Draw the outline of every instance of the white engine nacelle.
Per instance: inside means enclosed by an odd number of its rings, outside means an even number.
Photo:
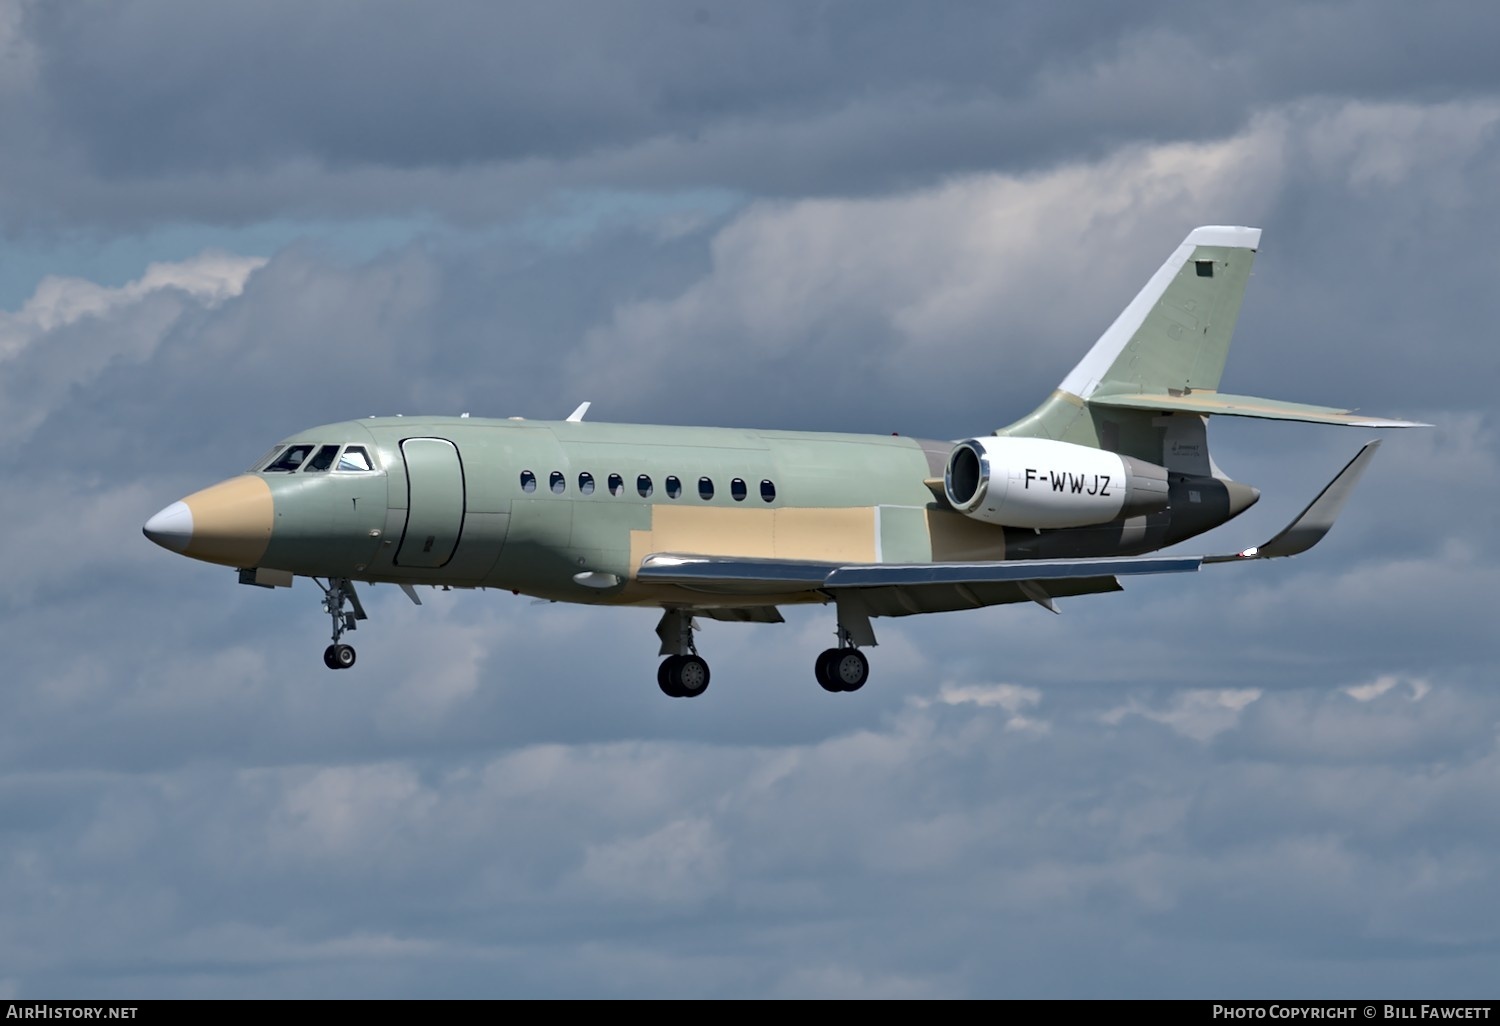
[[[948,457],[944,479],[945,494],[952,507],[978,520],[1005,526],[1028,528],[1064,528],[1103,524],[1116,519],[1159,511],[1169,505],[1167,471],[1162,467],[1108,451],[1047,439],[996,436],[984,439],[972,439],[957,444]]]

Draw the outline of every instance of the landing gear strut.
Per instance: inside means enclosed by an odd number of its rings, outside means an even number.
[[[695,628],[691,611],[678,609],[667,609],[655,630],[661,640],[660,654],[668,657],[658,666],[657,681],[660,688],[669,698],[696,697],[705,691],[710,681],[710,670],[706,661],[697,654],[692,635]]]
[[[322,603],[324,611],[330,615],[332,622],[332,643],[324,651],[324,664],[331,669],[347,669],[355,664],[356,654],[353,646],[339,643],[343,632],[356,629],[357,621],[368,618],[355,591],[352,581],[346,578],[329,578],[326,586],[316,578],[312,579],[324,593]],[[345,611],[346,603],[351,607]]]

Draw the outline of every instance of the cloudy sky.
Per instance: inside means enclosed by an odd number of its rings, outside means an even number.
[[[1471,3],[1118,4],[666,3],[131,2],[106,6],[0,0],[0,567],[0,996],[562,997],[1493,996],[1500,899],[1500,700],[1495,629],[1500,289],[1500,7]],[[668,701],[656,690],[653,614],[540,605],[506,594],[369,592],[356,669],[332,675],[320,663],[328,626],[309,583],[269,593],[150,545],[139,525],[162,505],[240,470],[276,440],[310,424],[397,411],[554,418],[591,399],[593,419],[971,436],[1010,422],[1046,395],[1189,229],[1205,222],[1265,229],[1224,389],[1431,421],[1432,431],[1391,433],[1334,534],[1303,558],[1134,583],[1117,596],[878,623],[871,683],[857,695],[825,695],[810,672],[834,625],[827,609],[790,610],[784,626],[704,625],[714,685],[699,701]],[[1187,549],[1230,552],[1274,534],[1373,432],[1251,422],[1214,424],[1216,461],[1265,493],[1258,507]]]

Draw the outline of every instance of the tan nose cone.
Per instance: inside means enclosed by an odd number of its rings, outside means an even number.
[[[143,529],[146,536],[163,547],[200,560],[236,567],[256,567],[268,546],[274,521],[273,501],[269,485],[259,477],[245,475],[211,486],[167,507],[148,520]]]

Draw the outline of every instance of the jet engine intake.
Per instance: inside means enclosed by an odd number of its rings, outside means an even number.
[[[945,468],[944,487],[947,500],[957,510],[975,519],[1003,526],[1046,529],[1099,525],[1116,519],[1160,511],[1169,505],[1167,469],[1129,456],[1050,439],[998,436],[959,442],[951,452]]]

